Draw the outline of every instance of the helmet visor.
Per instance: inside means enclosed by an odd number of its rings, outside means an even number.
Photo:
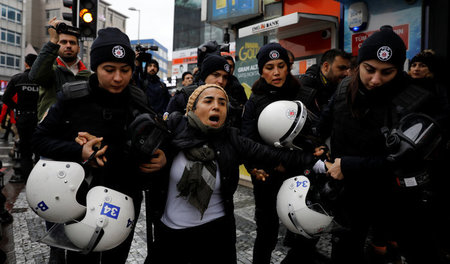
[[[295,210],[289,212],[289,218],[297,230],[290,230],[296,233],[300,234],[308,238],[312,238],[320,235],[324,233],[334,232],[342,229],[342,227],[335,221],[333,217],[328,214],[320,204],[317,203]]]
[[[292,126],[289,130],[280,140],[281,144],[288,147],[294,147],[300,149],[302,149],[298,146],[303,146],[305,141],[309,141],[312,139],[313,131],[313,126],[317,123],[319,119],[316,115],[306,108],[304,104],[299,101],[295,101],[298,107],[297,115],[295,121]]]
[[[46,233],[44,230],[44,234],[38,235],[40,237],[36,240],[39,242],[46,244],[50,246],[78,252],[81,252],[82,250],[72,243],[72,242],[67,236],[65,230],[65,224],[57,223],[56,222]]]

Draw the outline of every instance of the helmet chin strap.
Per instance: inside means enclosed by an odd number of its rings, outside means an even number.
[[[101,226],[97,225],[91,238],[87,246],[80,252],[83,254],[87,254],[91,252],[97,245],[100,241],[104,234],[103,225]],[[100,218],[99,221],[105,221],[105,219],[101,220]]]
[[[289,204],[288,207],[288,214],[289,218],[292,223],[300,233],[304,236],[309,239],[313,238],[308,234],[306,232],[301,226],[301,224],[300,224],[295,216],[295,211],[293,206],[291,205],[293,204]]]

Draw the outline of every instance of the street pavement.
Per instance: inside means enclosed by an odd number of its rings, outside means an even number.
[[[6,208],[12,213],[14,219],[12,223],[8,224],[3,224],[3,234],[0,246],[7,254],[7,263],[48,263],[49,255],[49,247],[37,241],[45,232],[45,228],[44,221],[37,216],[29,207],[25,195],[25,185],[16,183],[7,183],[13,172],[13,162],[7,154],[13,145],[12,142],[0,142],[0,157],[3,162],[5,175],[4,179],[5,187],[2,192],[7,196]],[[244,185],[240,185],[234,197],[236,222],[237,226],[237,245],[236,243],[238,262],[240,264],[247,264],[252,263],[252,253],[253,245],[256,234],[256,227],[254,219],[254,203],[251,185],[246,181]],[[143,263],[147,254],[146,239],[145,206],[142,204],[140,216],[136,224],[135,233],[132,245],[127,262],[133,264]],[[281,225],[278,244],[272,254],[272,263],[280,263],[287,253],[288,248],[283,245],[284,234],[286,229]],[[319,241],[317,247],[319,252],[328,257],[330,252],[329,236],[324,236]]]

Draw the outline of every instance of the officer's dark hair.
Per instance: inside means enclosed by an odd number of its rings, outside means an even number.
[[[294,62],[295,58],[295,55],[293,54],[294,53],[289,50],[287,48],[286,50],[290,59],[291,58],[292,58]]]
[[[222,57],[226,59],[227,61],[230,60],[233,62],[233,66],[235,63],[235,61],[233,57],[229,55],[223,55]]]
[[[28,54],[25,57],[25,62],[29,67],[33,67],[32,66],[37,57],[37,55],[35,54],[30,54],[32,53]]]
[[[183,73],[182,76],[182,81],[184,81],[186,75],[191,74],[189,75],[194,75],[189,71],[187,71]]]
[[[346,52],[339,49],[330,49],[323,54],[320,61],[320,66],[322,66],[325,62],[329,62],[327,63],[332,64],[337,56],[340,56],[345,59],[350,60],[351,60],[351,54]]]

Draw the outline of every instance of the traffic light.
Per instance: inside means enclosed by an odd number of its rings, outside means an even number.
[[[97,31],[97,18],[98,0],[79,0],[78,17],[78,23],[79,21],[78,27],[80,30],[82,38],[93,39],[96,37]]]
[[[63,12],[62,15],[63,19],[66,20],[70,21],[72,22],[72,26],[76,27],[78,15],[77,17],[77,0],[63,0],[63,3],[64,7],[68,7],[68,8],[72,9],[72,13]]]

